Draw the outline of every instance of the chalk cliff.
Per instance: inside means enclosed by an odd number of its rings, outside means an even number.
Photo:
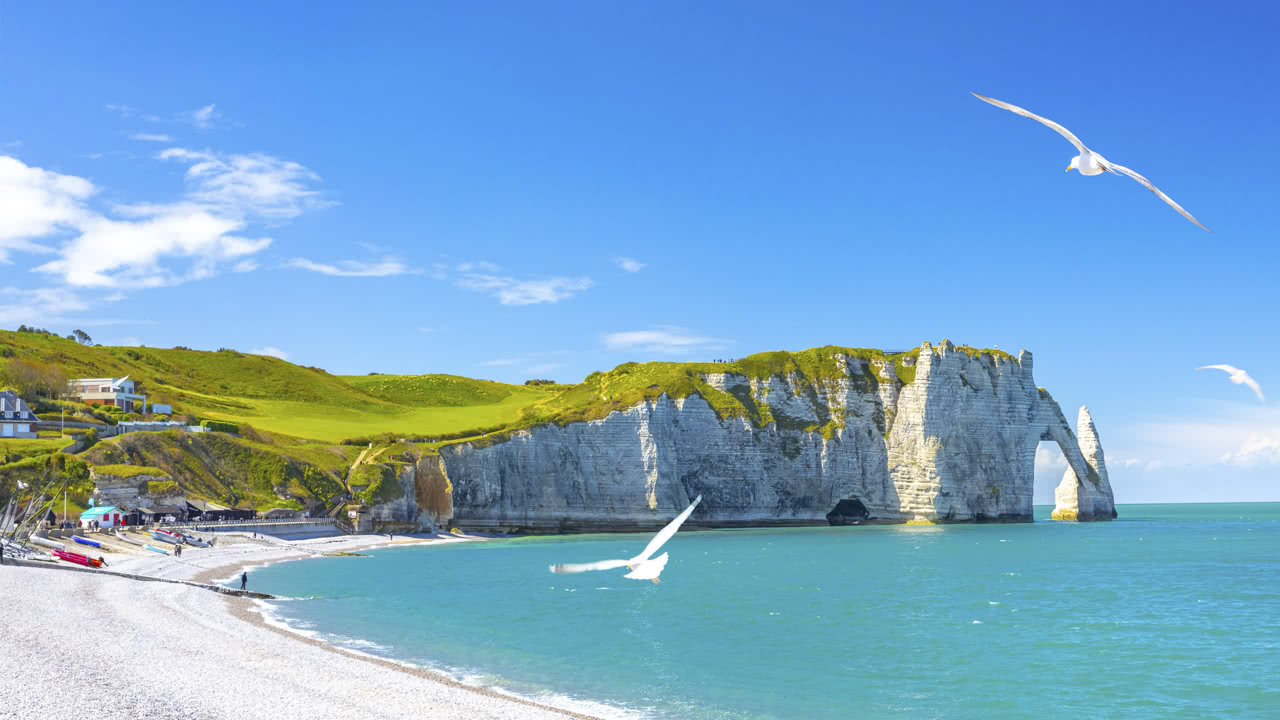
[[[643,388],[641,400],[580,421],[546,422],[496,437],[442,448],[440,474],[450,488],[448,511],[459,528],[539,532],[658,528],[699,493],[705,498],[689,522],[705,527],[922,522],[1031,521],[1035,449],[1042,440],[1057,442],[1070,468],[1056,492],[1058,519],[1101,520],[1116,516],[1098,435],[1087,410],[1081,408],[1076,436],[1051,394],[1034,384],[1032,355],[958,348],[946,342],[901,354],[828,348],[806,351],[809,364],[767,353],[780,370],[749,357],[736,363],[694,365],[677,390],[655,383]],[[583,383],[602,401],[618,402],[620,375],[641,376],[647,366],[624,366]]]

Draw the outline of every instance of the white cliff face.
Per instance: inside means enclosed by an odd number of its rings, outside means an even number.
[[[1030,521],[1036,446],[1042,439],[1058,441],[1071,467],[1079,469],[1092,515],[1110,512],[1111,494],[1091,421],[1087,447],[1082,450],[1053,399],[1034,385],[1030,352],[1016,360],[988,355],[972,357],[945,342],[940,348],[922,345],[914,382],[903,385],[886,362],[837,356],[846,376],[812,383],[793,377],[750,378],[732,373],[708,375],[707,383],[759,408],[762,428],[743,418],[720,419],[710,405],[697,395],[675,400],[665,395],[596,421],[534,427],[486,448],[464,443],[440,450],[452,487],[454,522],[464,527],[539,532],[641,529],[657,528],[700,493],[704,499],[689,522],[718,527],[874,522]]]
[[[1116,517],[1112,492],[1102,450],[1090,412],[1086,406],[1080,408],[1077,421],[1078,444],[1085,463],[1084,472],[1077,475],[1076,466],[1069,466],[1060,484],[1055,490],[1055,502],[1054,519],[1067,520],[1108,520]]]

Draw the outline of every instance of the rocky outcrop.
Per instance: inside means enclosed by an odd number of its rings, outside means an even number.
[[[648,529],[659,527],[700,493],[704,498],[689,523],[714,527],[867,523],[1031,521],[1035,447],[1044,439],[1058,443],[1074,475],[1059,488],[1059,518],[1104,519],[1115,513],[1094,424],[1082,410],[1079,442],[1054,399],[1034,383],[1032,355],[963,351],[944,341],[939,347],[922,344],[910,383],[899,379],[892,364],[879,359],[835,354],[841,373],[821,379],[776,375],[760,379],[730,372],[705,375],[707,385],[735,396],[761,420],[720,415],[698,394],[675,398],[665,394],[594,421],[535,426],[487,446],[467,443],[441,448],[442,473],[451,484],[453,521],[463,528],[536,532]]]
[[[401,467],[397,477],[403,496],[389,503],[376,504],[371,510],[371,518],[375,532],[411,532],[428,531],[447,526],[453,515],[452,490],[444,464],[439,456],[425,456]]]

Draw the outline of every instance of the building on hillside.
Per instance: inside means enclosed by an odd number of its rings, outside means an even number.
[[[302,514],[297,510],[286,508],[274,508],[264,513],[263,517],[272,520],[283,520],[298,519]]]
[[[256,518],[256,511],[250,508],[230,508],[216,503],[188,498],[187,504],[190,517],[209,522],[231,520],[251,520]]]
[[[161,523],[187,520],[187,511],[183,508],[177,506],[163,505],[147,506],[137,508],[134,512],[137,524],[156,523]]]
[[[136,383],[127,376],[122,378],[88,378],[71,380],[69,384],[70,395],[87,404],[100,405],[110,405],[128,412],[146,413],[146,396],[136,392]]]
[[[36,429],[39,419],[19,396],[13,391],[0,392],[0,438],[20,438],[33,439],[38,437]]]
[[[92,527],[103,528],[113,528],[126,524],[126,511],[117,506],[100,506],[89,508],[80,515],[80,526],[87,529]]]
[[[160,414],[171,415],[173,411],[171,404],[163,403],[151,403],[151,412],[154,414]]]

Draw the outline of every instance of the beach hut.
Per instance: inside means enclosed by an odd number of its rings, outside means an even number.
[[[80,515],[80,527],[87,529],[95,526],[99,528],[112,528],[124,525],[127,514],[125,510],[116,506],[101,506],[89,508]]]

